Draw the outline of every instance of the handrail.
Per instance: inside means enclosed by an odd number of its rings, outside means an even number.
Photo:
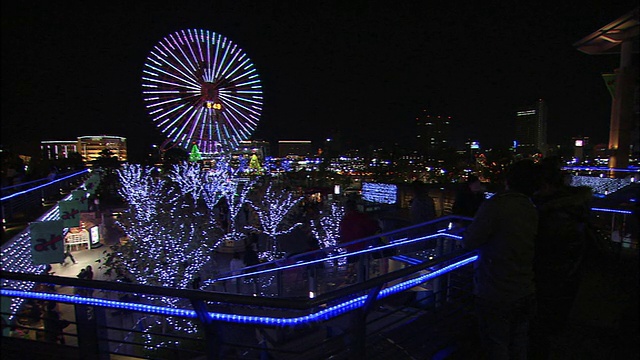
[[[330,254],[335,253],[338,249],[347,247],[358,244],[370,245],[378,239],[385,237],[391,237],[394,235],[417,230],[422,228],[440,223],[467,222],[472,220],[472,218],[458,215],[448,215],[427,222],[402,228],[384,233],[377,234],[345,243],[341,243],[331,247],[312,251],[301,254],[297,254],[285,260],[294,261],[305,258],[314,258],[314,260],[298,263],[294,263],[279,267],[278,263],[283,259],[275,260],[261,264],[245,267],[243,274],[233,275],[231,271],[222,274],[216,278],[211,280],[212,282],[219,281],[228,280],[280,270],[286,268],[294,268],[339,258],[343,258],[349,255],[358,255],[375,253],[381,250],[396,246],[405,244],[406,243],[394,241],[391,244],[370,246],[365,249],[350,253],[331,256]],[[456,238],[461,238],[459,236],[445,232],[424,236],[419,240],[425,240],[430,237],[445,236]]]
[[[388,248],[397,248],[395,252],[420,261],[395,260],[394,266],[382,271],[365,272],[371,277],[359,277],[357,282],[326,286],[315,296],[287,296],[300,292],[290,291],[280,292],[281,276],[285,276],[293,267],[307,279],[295,283],[311,289],[315,282],[345,276],[340,269],[346,269],[346,258],[354,253],[331,254],[320,259],[315,258],[323,251],[298,255],[297,260],[309,260],[270,269],[267,276],[244,274],[248,279],[276,279],[258,294],[180,289],[112,281],[92,280],[0,270],[0,297],[11,299],[12,305],[9,315],[17,317],[19,308],[25,299],[51,301],[73,307],[76,327],[64,335],[70,337],[87,357],[108,353],[133,356],[145,356],[146,342],[128,337],[141,330],[136,327],[144,319],[163,322],[197,321],[196,333],[168,333],[146,329],[143,334],[151,334],[157,338],[158,346],[169,351],[182,351],[205,355],[207,359],[222,359],[224,350],[240,349],[248,354],[245,358],[254,358],[271,353],[315,359],[325,358],[327,354],[342,354],[346,352],[357,358],[363,358],[367,352],[365,342],[376,339],[380,331],[411,321],[417,313],[403,310],[381,311],[373,304],[394,304],[393,295],[407,292],[419,285],[428,290],[430,300],[418,299],[402,307],[418,310],[422,315],[448,309],[449,305],[464,307],[469,294],[470,275],[468,264],[477,260],[477,253],[464,250],[458,245],[459,236],[424,225],[377,235],[369,240],[382,236],[389,236],[390,243],[372,246],[360,252],[360,264],[378,264],[383,261],[372,254]],[[295,337],[301,340],[309,336],[303,347],[298,340],[280,341],[278,333],[288,326],[303,330]],[[256,332],[271,345],[226,337],[224,333],[236,331],[231,329],[238,329],[249,338]],[[193,347],[174,349],[163,342],[168,341],[193,341]],[[357,344],[337,345],[348,338],[357,339]],[[42,331],[19,323],[18,329]],[[447,217],[433,222],[457,221],[455,217]],[[462,279],[466,285],[459,287],[454,279]],[[139,319],[124,326],[123,319]],[[325,332],[334,334],[328,338],[317,337]],[[396,255],[385,255],[384,259],[395,259]],[[322,267],[317,266],[318,261],[329,262]],[[278,266],[277,261],[262,266]],[[63,292],[50,284],[62,286]],[[118,318],[125,314],[131,314],[129,318]],[[337,250],[342,244],[330,250]]]
[[[435,266],[453,262],[473,253],[466,251],[457,251],[438,259],[411,266],[342,288],[331,291],[311,299],[302,297],[288,298],[260,297],[248,295],[189,289],[181,289],[99,280],[89,280],[48,275],[43,275],[11,272],[0,270],[0,279],[7,280],[26,281],[76,287],[123,292],[182,298],[203,301],[230,303],[253,306],[262,306],[278,308],[286,308],[294,310],[307,310],[340,298],[361,292],[383,284]]]
[[[44,184],[40,185],[24,190],[13,193],[9,195],[3,196],[0,201],[5,201],[20,195],[23,195],[28,193],[42,188],[56,183],[91,171],[90,169],[85,169],[74,173],[70,174],[72,175],[67,175],[61,178],[53,180]],[[5,188],[1,189],[4,190]],[[24,184],[19,184],[22,185]]]

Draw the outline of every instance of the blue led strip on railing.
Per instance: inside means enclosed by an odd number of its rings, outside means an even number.
[[[378,296],[378,299],[381,299],[395,293],[406,290],[419,284],[445,274],[458,268],[474,262],[478,259],[478,255],[475,255],[452,264],[437,270],[431,273],[423,275],[417,278],[409,280],[381,290]]]
[[[57,294],[5,289],[0,289],[0,295],[5,296],[31,298],[43,300],[49,300],[84,305],[133,310],[140,312],[189,318],[197,318],[195,310],[173,308],[118,301]],[[239,315],[211,312],[207,313],[211,320],[247,324],[272,325],[299,325],[323,320],[327,320],[363,306],[368,296],[364,295],[307,315],[294,318],[258,316]],[[378,294],[377,299],[381,299],[405,290],[471,263],[477,260],[478,255],[473,255],[430,273],[397,284],[383,290]]]
[[[566,167],[562,167],[562,170],[572,170],[593,171],[603,171],[624,172],[640,172],[640,169],[636,168],[615,168],[601,167],[579,166],[568,166]]]
[[[77,176],[90,171],[89,169],[86,169],[68,176],[58,179],[46,183],[26,190],[20,191],[4,197],[0,198],[0,201],[4,201],[17,196],[22,195],[27,193],[50,185],[67,179],[73,177]]]
[[[632,214],[633,212],[629,210],[610,209],[602,208],[591,208],[592,211],[605,212],[615,213],[626,214]]]
[[[134,303],[84,297],[75,295],[70,295],[50,293],[45,293],[6,289],[0,289],[0,296],[22,297],[43,300],[54,301],[79,305],[98,306],[103,307],[132,310],[146,313],[150,313],[171,316],[176,316],[188,318],[197,318],[195,310],[172,308]]]
[[[398,261],[407,263],[411,265],[417,265],[423,262],[423,260],[414,258],[404,255],[395,255],[397,256],[393,256],[392,259]]]
[[[213,279],[213,281],[221,281],[225,280],[236,279],[268,273],[296,267],[304,266],[342,258],[349,256],[358,255],[371,252],[375,252],[389,248],[438,237],[449,237],[458,240],[462,240],[461,236],[445,233],[438,233],[436,234],[409,239],[401,239],[392,241],[391,243],[373,248],[369,248],[362,250],[326,257],[319,259],[296,263],[258,271],[250,272],[242,274],[222,277]]]

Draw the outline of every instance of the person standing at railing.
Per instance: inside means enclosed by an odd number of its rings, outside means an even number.
[[[537,359],[549,359],[566,324],[582,278],[587,247],[587,234],[590,224],[590,204],[592,197],[592,190],[588,186],[574,187],[566,185],[558,158],[547,158],[542,160],[540,165],[541,183],[540,189],[534,194],[534,202],[538,208],[539,218],[538,236],[536,241],[534,266],[538,312],[532,328],[532,355]]]
[[[346,244],[375,235],[380,229],[378,223],[369,215],[359,211],[355,199],[348,199],[345,205],[345,213],[339,224],[339,235],[338,244]],[[353,264],[358,263],[357,271],[357,275],[361,277],[365,274],[367,265],[363,259],[363,255],[354,255],[346,257],[349,265],[349,276],[354,275]],[[348,253],[351,253],[365,249],[368,244],[364,242],[355,242],[344,247]]]
[[[435,203],[433,199],[428,195],[426,187],[424,183],[420,181],[414,181],[412,184],[413,197],[410,204],[410,216],[412,225],[421,224],[432,220],[436,218]]]
[[[533,268],[535,240],[538,226],[538,214],[530,198],[536,188],[536,169],[533,161],[523,160],[513,164],[508,171],[504,191],[483,202],[472,222],[464,233],[463,240],[465,248],[478,250],[479,259],[476,263],[474,282],[474,288],[480,340],[489,359],[527,359],[529,323],[535,311],[535,293]]]
[[[467,217],[474,217],[476,213],[485,199],[485,194],[486,189],[478,177],[474,175],[469,175],[466,182],[462,188],[456,192],[454,202],[452,208],[452,214]]]

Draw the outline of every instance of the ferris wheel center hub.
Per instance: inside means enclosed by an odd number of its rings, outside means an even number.
[[[205,101],[217,102],[218,96],[218,90],[217,85],[213,83],[206,82],[201,85],[201,94],[203,97]]]

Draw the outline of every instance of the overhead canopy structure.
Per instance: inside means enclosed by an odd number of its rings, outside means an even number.
[[[621,51],[621,45],[624,41],[632,38],[638,36],[639,30],[638,12],[640,8],[636,8],[630,12],[610,23],[604,26],[587,36],[572,45],[579,50],[589,55],[604,54],[619,54]],[[636,47],[634,52],[638,51],[637,45]]]
[[[620,65],[614,72],[613,80],[608,80],[614,89],[612,93],[613,97],[610,121],[610,129],[608,149],[609,155],[609,165],[610,169],[627,168],[629,164],[629,156],[634,143],[630,135],[637,131],[638,115],[634,101],[637,96],[637,85],[638,67],[634,59],[634,54],[638,53],[639,13],[639,7],[635,9],[573,44],[578,50],[590,55],[605,54],[619,54],[620,60]],[[636,141],[636,151],[638,146]]]

